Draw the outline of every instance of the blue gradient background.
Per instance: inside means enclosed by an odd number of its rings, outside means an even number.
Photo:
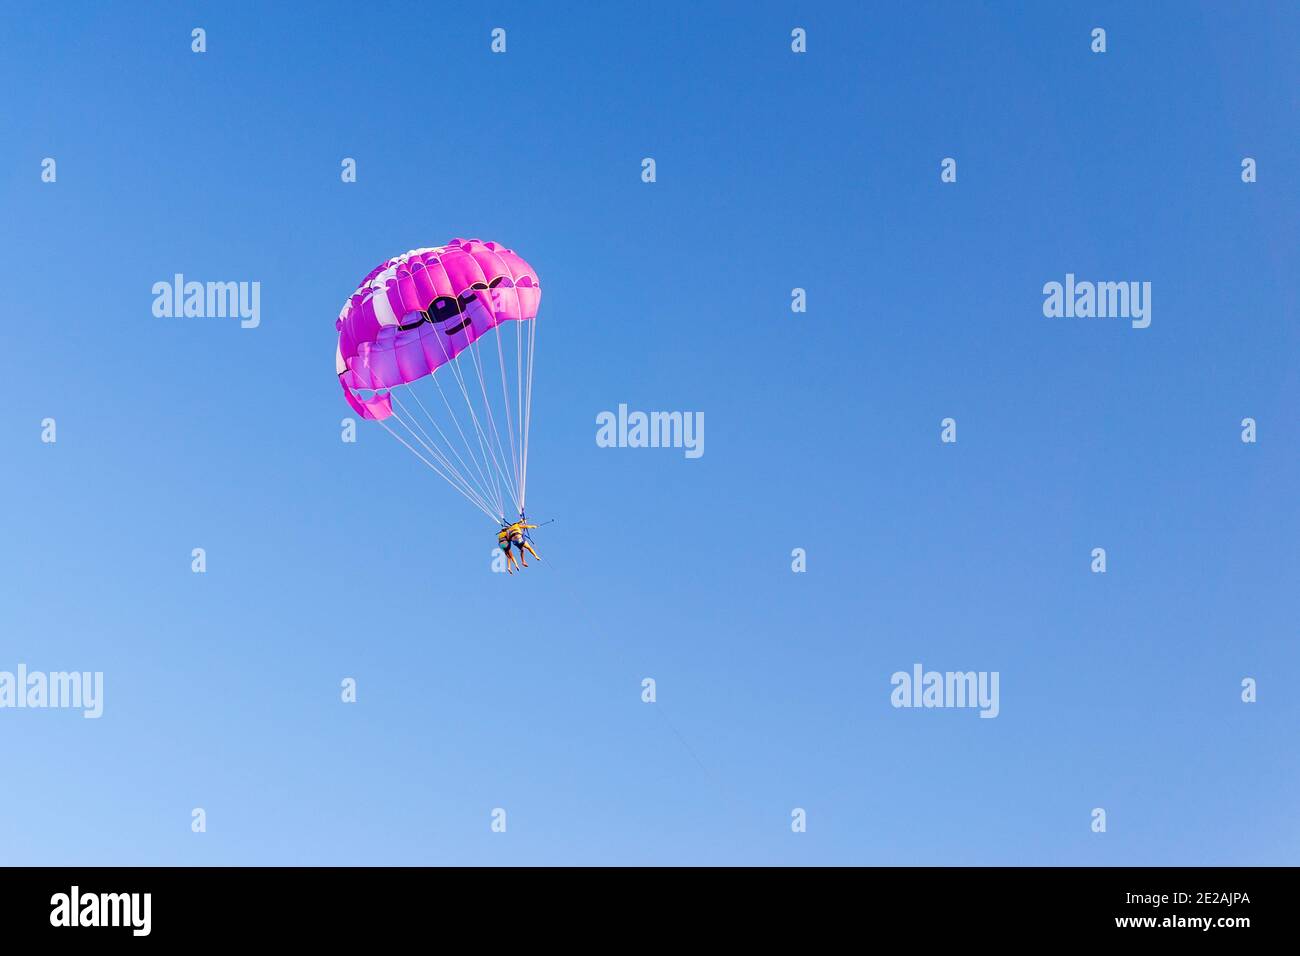
[[[1298,589],[1297,166],[1300,14],[1294,4],[677,4],[95,5],[15,5],[0,21],[0,173],[6,318],[0,669],[105,671],[105,715],[0,710],[0,863],[29,864],[1292,864],[1297,863]],[[531,260],[544,282],[528,500],[551,565],[511,578],[489,572],[493,528],[378,428],[342,444],[333,319],[355,282],[386,255],[454,236],[500,239]],[[1001,715],[891,709],[889,675],[912,667],[1001,671]],[[1153,325],[1043,318],[1041,287],[1064,276],[1153,282]],[[705,412],[705,454],[596,448],[594,415],[618,406]],[[189,279],[261,281],[262,327],[218,319],[154,319],[150,287],[180,271]],[[942,157],[959,159],[959,184],[938,182]],[[939,444],[942,417],[959,420],[959,444]],[[1260,182],[1240,183],[1241,157],[1258,158]],[[344,676],[359,680],[359,704],[338,702]],[[791,27],[809,30],[809,53],[789,52]],[[1095,25],[1110,31],[1107,55],[1088,52]],[[1259,679],[1259,703],[1239,702],[1242,677]],[[1258,445],[1238,440],[1243,416],[1259,420]],[[659,704],[640,703],[642,677],[658,679]],[[1109,550],[1109,573],[1088,573],[1095,546]],[[359,183],[339,182],[342,157],[358,159]],[[1090,833],[1089,811],[1106,807],[1110,832]],[[491,808],[509,811],[509,833],[489,832]],[[209,53],[190,53],[192,27],[208,29]],[[190,573],[191,548],[207,548],[208,574]],[[495,26],[509,30],[507,55],[488,51]],[[790,833],[791,807],[808,810],[808,833]],[[808,289],[808,314],[790,314],[794,286]],[[44,416],[58,419],[57,445],[38,440]],[[658,183],[640,182],[641,157],[657,158]],[[808,549],[808,573],[790,573],[792,548]],[[208,833],[190,833],[191,808],[208,811]],[[44,156],[58,159],[58,183],[40,183]]]

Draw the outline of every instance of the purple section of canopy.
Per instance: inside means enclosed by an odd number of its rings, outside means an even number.
[[[421,378],[457,356],[484,333],[509,320],[523,321],[536,319],[541,293],[538,277],[530,265],[515,253],[493,242],[454,239],[442,247],[413,251],[384,262],[369,273],[345,304],[335,325],[339,332],[337,369],[346,399],[363,418],[382,420],[393,414],[388,389]]]

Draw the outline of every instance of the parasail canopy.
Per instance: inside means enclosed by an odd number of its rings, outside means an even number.
[[[541,288],[535,270],[517,254],[494,242],[454,239],[442,246],[412,250],[379,264],[361,282],[339,312],[336,369],[346,400],[360,416],[378,423],[494,521],[505,521],[507,498],[521,515],[525,506],[533,363]]]

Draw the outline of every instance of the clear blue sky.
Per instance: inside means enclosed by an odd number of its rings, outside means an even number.
[[[1298,858],[1296,727],[1300,438],[1296,272],[1300,14],[1294,4],[695,4],[317,4],[84,5],[19,4],[0,19],[0,164],[9,397],[1,414],[0,669],[104,671],[105,714],[0,710],[0,862],[35,864],[705,864],[1294,864]],[[458,235],[501,240],[527,256],[544,283],[529,486],[530,513],[558,519],[538,541],[553,566],[510,578],[490,572],[491,526],[377,428],[343,445],[333,319],[358,280],[385,256]],[[913,665],[1001,672],[1001,716],[891,708],[889,675]],[[1153,325],[1043,317],[1042,285],[1066,275],[1153,283]],[[261,326],[153,317],[151,287],[174,275],[262,283]],[[706,453],[597,448],[595,414],[618,406],[706,413]],[[958,444],[939,444],[939,420],[958,419]],[[1089,52],[1091,27],[1107,28],[1109,53]],[[1089,574],[1091,548],[1107,548],[1109,572]],[[359,703],[339,703],[339,681],[358,679]],[[1259,703],[1239,702],[1242,677],[1259,680]],[[940,159],[958,159],[958,183],[940,184]],[[190,53],[192,27],[207,28],[209,53]],[[509,812],[505,836],[488,831],[492,807]],[[808,29],[808,54],[789,52],[794,26]],[[1258,419],[1258,444],[1238,440],[1244,416]],[[807,288],[808,313],[790,313],[791,288]],[[508,53],[489,52],[491,28],[508,30]],[[340,183],[340,160],[357,158],[359,182]],[[1108,810],[1108,833],[1089,832],[1091,808]],[[1240,182],[1242,157],[1258,159],[1259,182]],[[808,833],[790,833],[791,808],[807,809]],[[644,676],[658,680],[658,705],[639,700]],[[42,418],[57,419],[58,444],[40,443]],[[190,833],[191,808],[207,810],[208,833]],[[208,573],[190,573],[193,547],[207,549]],[[640,182],[644,156],[658,160],[658,183]],[[808,549],[808,572],[790,572],[794,547]],[[58,160],[56,184],[39,181],[45,156]]]

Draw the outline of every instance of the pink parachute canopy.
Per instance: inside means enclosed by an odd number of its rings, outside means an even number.
[[[384,420],[393,414],[389,389],[422,378],[454,358],[486,332],[509,320],[523,321],[536,319],[541,293],[538,277],[532,267],[514,252],[492,241],[453,239],[443,246],[413,250],[382,263],[366,276],[343,306],[335,326],[339,333],[336,368],[347,401],[365,419]]]

